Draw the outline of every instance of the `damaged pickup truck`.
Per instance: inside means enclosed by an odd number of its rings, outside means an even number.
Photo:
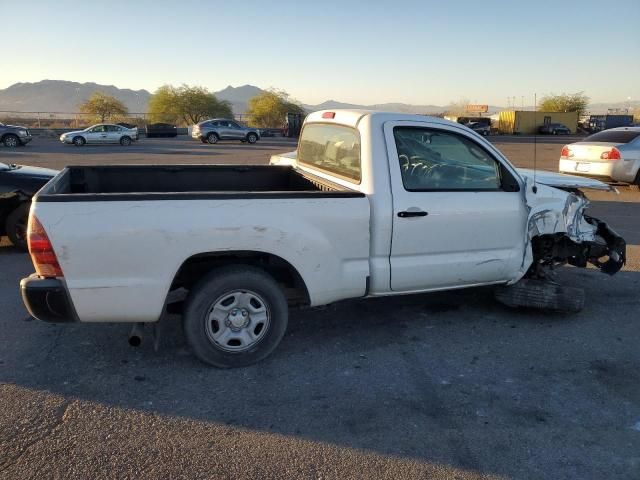
[[[512,306],[531,306],[572,311],[581,309],[585,297],[580,290],[552,283],[553,268],[567,263],[581,268],[591,263],[607,274],[615,274],[625,263],[625,242],[604,223],[583,213],[588,203],[581,189],[610,189],[600,181],[557,174],[531,172],[516,169],[494,146],[466,127],[437,118],[365,111],[339,110],[312,113],[305,121],[297,151],[272,159],[272,166],[103,166],[67,167],[37,194],[31,207],[28,242],[36,273],[20,282],[23,299],[31,314],[41,320],[61,322],[132,322],[137,333],[145,323],[157,323],[167,311],[181,313],[186,339],[197,358],[219,367],[236,367],[258,362],[274,350],[285,333],[290,305],[318,306],[349,298],[382,296],[495,285],[498,299]]]

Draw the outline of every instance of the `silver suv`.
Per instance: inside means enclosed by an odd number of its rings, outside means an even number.
[[[191,136],[195,139],[199,139],[204,143],[214,144],[221,140],[238,140],[252,144],[256,143],[260,138],[260,133],[258,129],[250,128],[239,124],[233,120],[225,119],[211,119],[199,123],[193,127]]]

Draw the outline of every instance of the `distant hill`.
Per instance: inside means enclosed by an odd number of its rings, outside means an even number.
[[[56,80],[45,80],[34,83],[17,83],[5,89],[0,89],[0,111],[39,112],[76,112],[78,106],[96,91],[101,91],[120,99],[128,108],[130,112],[146,112],[151,93],[146,90],[121,89],[111,85],[105,85]],[[367,105],[346,103],[334,100],[328,100],[319,104],[302,104],[307,111],[344,108],[377,110],[421,114],[443,113],[447,106],[429,105],[417,105],[401,103],[386,103]],[[265,91],[258,87],[248,84],[237,87],[229,86],[215,93],[218,99],[229,101],[235,114],[246,112],[248,99]],[[592,114],[607,113],[608,109],[640,108],[640,100],[622,102],[598,103],[589,105],[588,110]],[[504,109],[504,107],[490,105],[489,108],[490,114]]]
[[[253,85],[243,85],[245,86],[235,87],[229,86],[222,90],[214,93],[219,100],[225,100],[231,103],[233,112],[236,113],[244,113],[247,109],[248,100],[253,97],[265,91]]]
[[[96,91],[101,91],[117,98],[123,102],[131,112],[145,112],[151,94],[146,90],[121,89],[111,85],[102,85],[94,83],[83,83],[55,80],[44,80],[36,83],[18,83],[0,91],[0,111],[41,112],[77,112],[79,104],[85,101]]]

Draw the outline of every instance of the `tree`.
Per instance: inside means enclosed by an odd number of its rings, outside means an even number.
[[[305,114],[303,107],[290,99],[289,95],[285,91],[279,90],[271,89],[249,99],[247,113],[250,117],[254,125],[258,127],[281,127],[284,122],[287,113]]]
[[[572,94],[548,95],[542,98],[539,107],[539,111],[552,112],[578,112],[578,116],[582,115],[586,110],[590,99],[582,92]]]
[[[102,92],[97,91],[92,94],[90,98],[80,105],[79,109],[81,113],[92,114],[99,118],[100,122],[105,122],[105,120],[115,116],[128,115],[128,108],[119,100]]]
[[[462,98],[457,101],[451,101],[445,108],[445,115],[450,116],[463,116],[467,115],[466,107],[471,103],[467,98]]]
[[[218,99],[204,87],[190,86],[184,84],[179,87],[165,85],[157,89],[150,99],[148,111],[152,120],[157,122],[180,123],[187,125],[197,123],[208,118],[216,117],[233,118],[233,113],[229,103]]]

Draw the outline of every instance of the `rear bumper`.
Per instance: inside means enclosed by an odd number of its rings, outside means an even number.
[[[58,323],[66,323],[79,321],[76,313],[64,283],[59,279],[43,278],[33,275],[21,280],[20,285],[21,296],[27,309],[32,316],[42,321]]]
[[[632,168],[632,162],[627,162],[623,160],[600,162],[576,159],[560,159],[559,164],[559,171],[562,173],[592,177],[609,178],[615,181],[628,182],[632,182],[635,178]]]

